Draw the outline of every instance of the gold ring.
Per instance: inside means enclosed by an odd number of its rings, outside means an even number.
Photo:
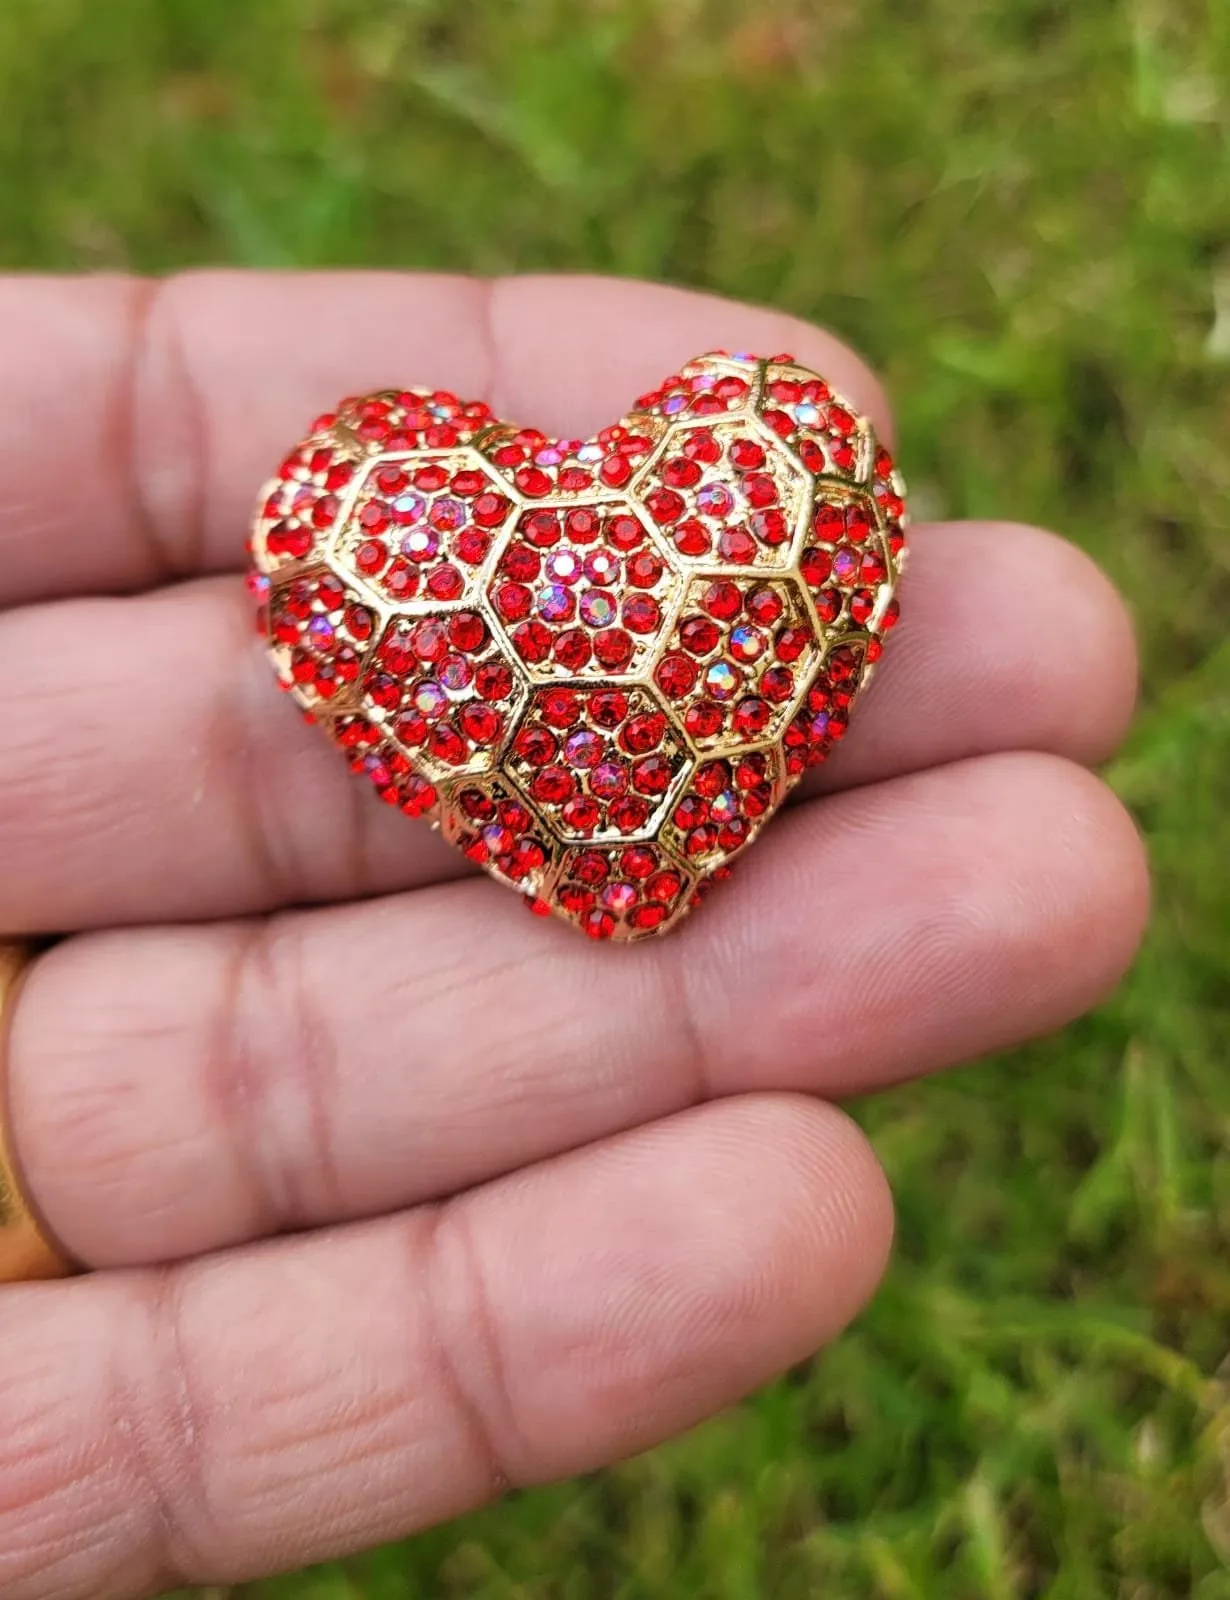
[[[37,1219],[20,1186],[15,1157],[8,1135],[6,1077],[8,1042],[17,996],[31,961],[30,951],[18,944],[0,945],[0,1284],[67,1277],[73,1269],[66,1257],[57,1249]]]

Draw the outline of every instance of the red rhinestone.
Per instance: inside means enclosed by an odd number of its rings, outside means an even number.
[[[478,669],[475,680],[475,688],[478,695],[486,701],[503,701],[511,695],[514,684],[514,677],[511,668],[502,661],[484,663]]]
[[[402,695],[402,684],[400,679],[381,673],[369,678],[366,684],[366,694],[379,709],[392,710],[400,703]]]
[[[558,475],[558,487],[562,492],[577,493],[592,487],[592,475],[582,468],[575,465],[568,465],[561,468]]]
[[[635,633],[644,634],[652,633],[658,626],[661,619],[660,608],[651,595],[632,595],[625,599],[622,610],[622,620],[626,628]]]
[[[317,500],[312,513],[312,522],[315,528],[322,530],[331,526],[337,515],[339,508],[339,503],[335,496],[325,496]]]
[[[767,670],[762,676],[759,686],[760,693],[765,698],[775,703],[779,703],[788,700],[794,692],[794,675],[787,667],[774,667]]]
[[[685,848],[689,856],[696,857],[710,853],[717,848],[719,841],[719,831],[713,826],[705,825],[694,830],[688,835]]]
[[[780,436],[788,439],[793,434],[795,425],[789,414],[779,409],[774,408],[763,412],[763,421],[776,433]]]
[[[345,610],[345,625],[351,636],[359,643],[364,643],[370,638],[374,628],[374,619],[371,612],[365,607],[351,603]]]
[[[409,636],[415,655],[423,662],[438,662],[448,651],[448,635],[445,623],[441,620],[434,618],[425,618],[414,625]]]
[[[746,603],[748,614],[754,622],[762,626],[770,626],[781,617],[784,607],[782,599],[777,591],[768,587],[763,587],[753,591],[748,595]]]
[[[646,825],[649,815],[649,807],[645,801],[635,796],[628,796],[612,804],[609,815],[612,826],[623,834],[633,834]]]
[[[475,788],[466,788],[459,797],[459,801],[468,818],[476,822],[488,822],[494,819],[496,815],[495,805],[490,796],[482,790]]]
[[[576,543],[589,543],[598,537],[600,530],[600,520],[596,511],[583,507],[570,510],[565,519],[565,532]]]
[[[840,683],[848,680],[857,672],[859,665],[858,655],[848,647],[842,647],[833,652],[826,663],[826,670],[832,683]]]
[[[564,688],[550,689],[540,698],[537,708],[540,716],[550,725],[561,729],[571,727],[579,718],[581,711],[580,701],[576,690]]]
[[[506,621],[517,621],[527,616],[531,608],[532,602],[532,592],[522,584],[510,582],[499,584],[494,597],[497,610]]]
[[[388,551],[382,543],[374,540],[366,540],[358,546],[355,557],[357,569],[364,574],[370,576],[380,572],[388,561]]]
[[[553,734],[546,728],[539,725],[530,725],[521,729],[514,742],[513,747],[514,754],[529,765],[535,767],[545,766],[554,759],[558,750],[558,744]]]
[[[433,493],[443,488],[447,481],[448,475],[444,468],[438,465],[428,465],[418,470],[414,475],[413,480],[415,487],[427,493]]]
[[[653,872],[657,864],[656,856],[652,850],[646,847],[630,846],[622,852],[620,859],[620,869],[627,877],[639,880],[649,877]]]
[[[466,611],[455,614],[449,621],[448,627],[449,639],[455,649],[465,652],[472,653],[482,648],[488,637],[487,628],[479,613]]]
[[[767,757],[761,753],[753,753],[740,759],[734,774],[734,780],[739,789],[746,790],[764,781],[767,769]]]
[[[669,699],[678,699],[690,692],[697,680],[698,668],[689,658],[675,651],[664,657],[660,663],[655,675],[657,684]]]
[[[886,568],[883,558],[877,550],[869,549],[864,553],[861,564],[860,577],[862,582],[870,584],[883,581],[887,575]]]
[[[900,610],[899,602],[894,598],[887,607],[880,623],[879,632],[887,632],[896,624],[899,618]]]
[[[762,508],[776,504],[779,498],[776,482],[769,474],[750,474],[743,480],[742,487],[748,502],[755,508]]]
[[[735,818],[720,831],[718,842],[721,849],[732,853],[746,843],[750,835],[750,826],[744,818]]]
[[[591,939],[600,940],[612,937],[617,922],[611,913],[595,907],[586,914],[582,921],[583,930]]]
[[[836,619],[841,609],[841,596],[838,591],[830,589],[822,589],[814,596],[817,615],[822,623],[831,623]]]
[[[517,470],[514,475],[514,480],[520,492],[530,498],[540,498],[551,493],[553,486],[552,481],[548,474],[537,467],[525,466]]]
[[[770,707],[761,699],[750,697],[740,702],[734,713],[734,726],[737,731],[745,736],[754,736],[762,733],[769,723],[771,715]]]
[[[550,631],[540,623],[531,621],[520,624],[512,636],[514,646],[523,659],[533,665],[546,660],[551,650],[552,638]]]
[[[860,543],[865,541],[873,531],[874,521],[864,506],[857,504],[850,506],[846,514],[845,525],[846,538],[853,542]]]
[[[623,552],[631,550],[643,543],[645,538],[645,530],[638,518],[627,514],[618,514],[611,518],[607,527],[607,542],[615,548]]]
[[[661,926],[668,916],[667,907],[655,902],[636,906],[631,912],[628,918],[630,925],[640,931],[650,931]]]
[[[629,480],[632,474],[632,464],[626,457],[619,455],[610,455],[603,460],[599,468],[599,475],[606,486],[618,488],[624,486]]]
[[[574,884],[566,884],[558,892],[559,905],[571,916],[581,916],[591,908],[594,902],[594,896],[592,891]]]
[[[686,509],[685,503],[679,494],[667,487],[652,491],[646,498],[646,505],[657,522],[665,525],[678,521]]]
[[[813,528],[817,538],[826,543],[837,543],[843,539],[846,526],[846,513],[841,505],[828,502],[820,502],[816,507],[813,519]]]
[[[670,488],[680,490],[692,487],[699,482],[702,475],[701,466],[694,460],[685,455],[667,459],[659,469],[661,478]]]
[[[727,763],[723,761],[715,761],[702,766],[696,774],[693,784],[695,792],[707,799],[712,799],[729,787],[731,779]]]
[[[706,554],[710,548],[710,537],[707,529],[699,519],[689,518],[679,524],[674,533],[674,542],[677,548],[683,555],[698,556]]]
[[[564,806],[561,814],[563,823],[573,832],[585,835],[592,833],[601,820],[601,806],[590,796],[578,795],[570,799]]]
[[[415,568],[402,560],[399,554],[397,559],[385,574],[381,581],[387,591],[396,600],[413,600],[419,588],[419,574]]]
[[[852,595],[850,603],[850,618],[856,625],[861,626],[867,623],[875,607],[875,594],[869,590],[859,590]]]
[[[628,581],[634,586],[647,589],[652,588],[657,584],[664,570],[664,563],[652,550],[641,550],[629,558],[626,567]]]
[[[629,707],[628,697],[625,693],[615,690],[595,692],[590,698],[588,708],[590,717],[598,726],[608,729],[613,729],[619,726],[627,715]]]
[[[673,775],[671,764],[663,756],[651,755],[642,758],[633,764],[631,777],[633,786],[643,794],[656,796],[664,794],[670,786]]]
[[[591,792],[600,799],[606,801],[617,799],[626,793],[628,786],[628,770],[624,763],[609,759],[601,762],[590,772],[588,781]]]
[[[470,469],[464,469],[454,473],[450,486],[453,493],[463,498],[471,498],[479,494],[483,487],[485,480],[481,473]]]
[[[519,881],[523,880],[543,867],[546,860],[546,852],[536,840],[525,840],[512,853],[506,868],[509,876]]]
[[[778,507],[765,510],[756,511],[750,519],[750,525],[757,538],[771,546],[777,546],[784,542],[788,534],[788,524],[784,513]]]
[[[682,890],[683,881],[680,875],[673,871],[666,869],[654,875],[645,885],[645,894],[648,899],[669,905],[676,900]]]
[[[541,557],[535,549],[528,545],[519,543],[509,547],[500,564],[500,571],[510,579],[522,583],[533,582],[539,575],[541,568]]]
[[[475,522],[484,528],[491,528],[500,525],[508,511],[510,502],[502,495],[489,491],[478,496],[471,509],[471,514]]]
[[[732,564],[746,565],[754,559],[756,552],[756,541],[746,528],[740,526],[724,528],[718,537],[718,553],[723,560]]]
[[[430,738],[429,747],[433,756],[442,761],[452,765],[460,765],[466,761],[468,753],[466,744],[457,731],[448,724],[440,724],[433,729]]]
[[[703,700],[691,706],[685,716],[685,726],[689,734],[695,738],[706,738],[714,736],[722,730],[724,715],[721,707],[711,701]]]
[[[381,534],[389,525],[389,507],[381,501],[373,500],[365,504],[359,514],[359,522],[364,531],[373,535]]]
[[[604,884],[609,875],[609,863],[607,857],[597,851],[587,850],[578,855],[571,869],[571,876],[582,883],[595,888]]]
[[[800,568],[804,580],[814,589],[823,585],[832,572],[832,555],[828,551],[814,547],[808,547],[803,553]]]
[[[694,794],[689,794],[683,798],[674,810],[672,819],[676,827],[685,832],[689,831],[708,819],[709,809],[707,802],[702,798]]]
[[[459,597],[464,587],[464,580],[460,572],[451,565],[446,564],[435,569],[428,578],[427,587],[433,597],[443,601],[453,600]]]
[[[619,670],[626,666],[632,658],[634,646],[631,638],[624,630],[611,628],[598,633],[594,641],[594,652],[601,664],[611,670]]]
[[[684,649],[696,656],[706,655],[716,649],[720,641],[721,633],[715,623],[705,617],[695,615],[685,619],[680,627],[679,636]]]
[[[414,710],[400,714],[393,720],[392,729],[394,736],[403,744],[414,747],[423,743],[430,731],[429,724],[423,716]]]
[[[547,547],[556,543],[560,536],[560,526],[557,514],[552,511],[543,510],[530,513],[525,516],[521,525],[523,536],[536,546]]]
[[[478,745],[489,745],[496,741],[503,729],[503,720],[499,713],[482,701],[474,701],[464,706],[459,714],[461,729],[471,742]]]
[[[330,575],[321,578],[316,585],[316,599],[321,610],[331,613],[341,608],[345,598],[345,590],[339,579]]]
[[[632,754],[645,754],[658,748],[666,734],[667,722],[665,714],[659,711],[638,714],[629,719],[624,727],[620,742]]]
[[[753,439],[739,438],[732,443],[729,454],[732,464],[741,472],[755,471],[763,467],[766,458],[763,447]]]
[[[857,425],[854,417],[845,409],[835,405],[828,406],[825,422],[829,430],[843,436],[852,435],[856,430]]]
[[[802,627],[786,627],[778,633],[775,643],[775,651],[779,661],[789,663],[798,660],[811,643],[812,638],[810,630]]]
[[[689,432],[682,447],[685,456],[692,461],[708,465],[714,464],[720,459],[721,449],[714,435],[707,429],[696,429]]]
[[[556,639],[553,649],[554,659],[570,673],[578,673],[588,662],[591,655],[591,647],[588,635],[582,629],[574,628],[563,631]]]
[[[490,547],[490,536],[481,529],[467,528],[455,537],[453,544],[454,551],[458,559],[465,561],[468,565],[477,566],[483,561]]]
[[[879,660],[883,652],[883,648],[882,641],[878,638],[874,637],[868,640],[866,652],[866,658],[868,662],[874,662]]]
[[[709,585],[704,592],[701,602],[704,608],[712,616],[724,621],[730,621],[740,614],[743,604],[743,597],[737,585],[727,580],[717,580]]]
[[[572,773],[562,766],[550,765],[542,768],[536,775],[531,784],[531,792],[534,798],[544,804],[556,806],[561,805],[575,793],[575,781]]]

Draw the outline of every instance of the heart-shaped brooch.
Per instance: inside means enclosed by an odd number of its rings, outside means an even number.
[[[845,733],[853,697],[866,682],[899,609],[893,592],[905,557],[905,487],[869,425],[819,377],[783,354],[764,360],[721,352],[695,359],[590,441],[552,440],[443,391],[390,391],[348,400],[316,423],[263,492],[252,534],[255,588],[278,681],[393,806],[430,822],[487,872],[596,938],[632,939],[668,931],[753,840],[795,784]]]

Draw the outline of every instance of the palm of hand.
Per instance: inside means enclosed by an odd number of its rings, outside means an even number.
[[[614,955],[531,921],[427,832],[376,806],[268,688],[237,570],[251,492],[304,416],[339,393],[406,377],[485,396],[499,410],[572,435],[608,419],[679,356],[709,346],[793,348],[889,430],[881,393],[859,361],[826,335],[776,315],[672,291],[584,280],[200,276],[155,290],[121,281],[0,285],[0,321],[22,403],[5,424],[0,600],[10,682],[0,713],[1,925],[15,933],[76,932],[35,967],[15,1018],[10,1066],[13,1133],[32,1194],[59,1239],[96,1272],[70,1283],[5,1290],[0,1418],[0,1593],[104,1596],[248,1576],[367,1545],[454,1514],[503,1486],[569,1475],[649,1445],[735,1398],[835,1335],[875,1286],[889,1247],[892,1211],[880,1171],[858,1132],[829,1102],[1053,1028],[1105,993],[1135,948],[1147,898],[1139,843],[1113,797],[1086,772],[1121,735],[1135,693],[1131,629],[1106,581],[1069,545],[1030,528],[957,523],[918,526],[899,636],[845,746],[808,784],[713,907],[669,940]]]

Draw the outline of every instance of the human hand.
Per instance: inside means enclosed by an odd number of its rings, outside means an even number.
[[[443,277],[199,274],[155,286],[117,280],[0,283],[0,337],[11,378],[0,438],[0,635],[7,677],[0,715],[0,927],[12,934],[77,931],[34,965],[14,1016],[9,1066],[12,1134],[31,1194],[56,1237],[94,1273],[71,1282],[0,1288],[0,1594],[7,1600],[120,1596],[283,1569],[392,1538],[457,1513],[505,1487],[572,1475],[649,1446],[738,1397],[834,1337],[874,1289],[890,1245],[891,1209],[883,1178],[859,1131],[828,1104],[1058,1026],[1105,994],[1135,950],[1148,899],[1140,843],[1115,798],[1082,768],[1109,754],[1129,718],[1136,682],[1131,632],[1118,598],[1082,554],[1050,535],[1012,525],[916,524],[899,628],[844,744],[707,905],[669,940],[602,949],[526,914],[426,830],[383,808],[271,689],[238,573],[251,503],[271,461],[337,395],[396,382],[442,384],[520,420],[575,435],[610,420],[679,360],[707,347],[791,348],[891,432],[880,388],[833,338],[778,315],[672,290],[576,278],[476,283]]]

